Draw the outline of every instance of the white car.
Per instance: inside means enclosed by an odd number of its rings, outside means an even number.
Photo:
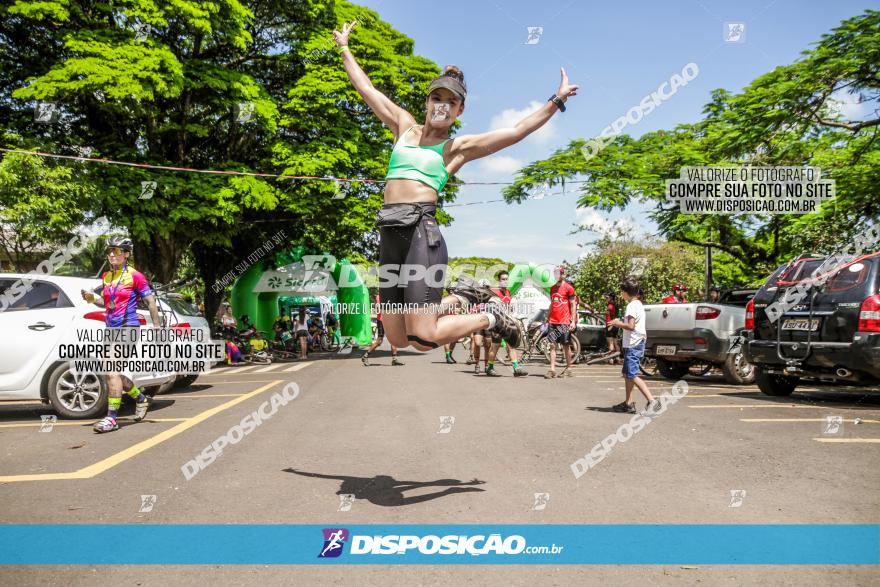
[[[203,317],[195,306],[191,304],[180,294],[159,291],[157,295],[157,305],[165,326],[170,327],[201,329],[205,331],[205,339],[211,339],[209,322]],[[198,374],[178,374],[176,378],[162,385],[156,390],[156,394],[164,393],[172,388],[186,388],[196,381]],[[143,301],[139,301],[138,312],[148,316],[147,306]]]
[[[93,291],[101,287],[100,279],[57,276],[51,275],[36,277],[32,274],[0,274],[0,297],[5,293],[14,294],[15,300],[0,306],[0,400],[38,399],[50,404],[59,415],[70,418],[96,418],[107,408],[108,392],[104,378],[92,373],[73,373],[69,361],[59,360],[58,346],[61,341],[72,336],[76,329],[91,329],[100,330],[104,328],[104,309],[82,300],[81,289]],[[176,373],[139,375],[134,382],[149,393],[163,384],[174,381],[177,377]],[[147,322],[143,312],[139,312],[142,325]],[[22,289],[19,280],[31,287]]]

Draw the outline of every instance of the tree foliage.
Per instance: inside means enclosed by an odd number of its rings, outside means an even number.
[[[423,107],[427,82],[441,71],[432,61],[413,55],[413,42],[365,8],[334,0],[261,0],[245,3],[235,0],[111,1],[17,0],[0,6],[0,120],[20,138],[6,141],[4,146],[16,148],[40,146],[43,150],[165,166],[261,173],[381,179],[392,137],[354,91],[332,46],[332,30],[360,16],[363,22],[351,37],[352,50],[375,85],[416,116]],[[130,231],[140,268],[163,283],[173,279],[182,256],[191,251],[204,286],[207,312],[219,303],[211,285],[261,243],[283,228],[291,242],[341,257],[351,254],[373,258],[378,246],[372,219],[381,203],[379,185],[366,182],[291,181],[259,176],[216,175],[93,164],[81,179],[92,183],[95,195],[88,208]],[[52,124],[35,124],[33,110],[38,101],[58,104],[60,118]],[[142,182],[157,182],[153,197],[143,197]]]

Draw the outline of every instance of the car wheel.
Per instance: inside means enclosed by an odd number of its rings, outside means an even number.
[[[781,375],[765,373],[760,367],[755,367],[755,380],[759,388],[764,394],[772,396],[788,396],[793,392],[799,382],[799,377],[789,377]]]
[[[146,386],[140,389],[144,395],[152,397],[158,395],[162,392],[162,385],[156,385],[152,386]],[[128,394],[123,393],[123,398]]]
[[[752,384],[755,380],[755,367],[747,361],[743,353],[737,353],[729,355],[721,367],[725,380],[728,384],[745,385]]]
[[[107,409],[108,390],[103,377],[93,373],[74,373],[69,363],[62,363],[55,367],[47,381],[46,395],[55,412],[62,417],[74,419],[89,419],[94,418]]]
[[[186,388],[193,384],[197,379],[199,375],[197,374],[189,374],[187,375],[178,376],[174,383],[174,388]]]
[[[667,379],[677,381],[681,379],[689,373],[690,364],[687,362],[673,362],[665,360],[666,359],[657,358],[657,367],[660,374]]]

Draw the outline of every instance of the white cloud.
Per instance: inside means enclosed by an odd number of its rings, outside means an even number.
[[[545,103],[532,100],[525,108],[520,109],[512,108],[506,109],[499,113],[493,116],[490,122],[490,130],[513,127],[523,118],[543,107]],[[555,121],[555,116],[536,131],[531,134],[526,140],[535,142],[539,144],[544,144],[553,140],[557,136]]]
[[[486,174],[494,175],[499,174],[507,176],[514,173],[524,167],[525,163],[517,158],[505,155],[495,155],[480,161],[481,170]]]
[[[576,216],[576,222],[579,226],[592,225],[595,232],[604,235],[609,235],[632,231],[637,235],[644,232],[644,227],[627,218],[621,218],[613,219],[608,216],[604,216],[593,208],[576,208],[575,212]]]
[[[832,112],[840,115],[844,120],[853,121],[862,120],[868,113],[869,107],[869,103],[860,101],[860,96],[856,93],[852,93],[848,90],[839,90],[830,96],[827,103]]]

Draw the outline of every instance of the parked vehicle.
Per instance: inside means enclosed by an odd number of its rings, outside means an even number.
[[[657,369],[662,376],[671,380],[678,380],[693,370],[700,372],[708,371],[707,365],[719,367],[728,383],[737,384],[751,384],[755,378],[754,368],[746,359],[742,351],[742,338],[740,333],[745,326],[746,306],[757,290],[751,289],[738,289],[725,292],[718,302],[705,302],[681,304],[645,305],[647,339],[646,356],[655,360]]]
[[[817,273],[826,258],[814,255],[803,255],[778,268],[763,285],[747,307],[745,355],[756,366],[757,384],[766,395],[785,396],[791,394],[803,378],[807,378],[880,388],[880,251],[858,257],[831,269],[821,268],[824,275]],[[791,289],[791,296],[800,291],[799,299],[790,299],[794,304],[772,321],[768,309],[773,303],[784,299]]]
[[[50,404],[59,415],[70,418],[94,418],[107,409],[108,391],[103,377],[93,373],[73,373],[71,361],[60,360],[58,347],[63,340],[75,339],[75,331],[89,329],[100,330],[104,328],[104,310],[81,299],[81,290],[99,290],[100,279],[48,275],[36,278],[32,275],[8,273],[0,275],[0,296],[20,280],[33,280],[30,289],[0,313],[0,389],[0,400],[35,399]],[[138,375],[135,382],[148,394],[153,393],[159,386],[175,379],[176,373]],[[146,324],[148,318],[139,312],[141,323]]]
[[[204,330],[206,341],[210,336],[210,327],[209,323],[195,306],[187,301],[181,294],[173,293],[167,291],[171,286],[155,288],[158,308],[165,327],[188,328],[199,328]],[[198,378],[198,374],[185,374],[180,374],[172,381],[163,385],[156,390],[157,394],[163,393],[173,388],[186,388],[193,384]],[[148,316],[148,308],[142,299],[138,301],[138,312]]]

